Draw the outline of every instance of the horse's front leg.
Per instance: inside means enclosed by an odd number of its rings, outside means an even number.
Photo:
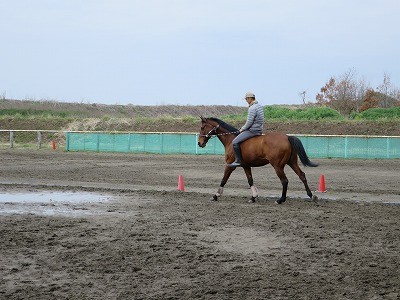
[[[228,166],[225,167],[224,175],[221,181],[220,186],[218,189],[217,193],[214,195],[213,196],[212,200],[214,201],[218,201],[218,199],[223,193],[224,186],[228,180],[231,174],[231,173],[236,169]]]
[[[250,187],[252,195],[251,199],[248,201],[253,204],[258,196],[258,190],[254,185],[254,183],[252,175],[251,167],[243,167],[244,170],[248,181],[248,183]]]

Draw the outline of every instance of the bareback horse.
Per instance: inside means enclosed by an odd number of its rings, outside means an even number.
[[[275,202],[279,204],[285,202],[286,198],[288,184],[288,180],[284,171],[285,165],[289,165],[299,177],[305,187],[307,194],[311,199],[316,200],[316,196],[312,194],[307,182],[305,174],[300,168],[298,164],[298,156],[304,166],[316,167],[318,165],[310,161],[300,140],[294,136],[290,136],[277,132],[269,132],[262,135],[256,136],[241,143],[242,159],[241,167],[244,169],[252,194],[250,202],[254,202],[258,196],[258,192],[253,182],[251,167],[258,167],[270,164],[272,165],[282,184],[282,196]],[[212,197],[216,202],[223,193],[223,189],[235,167],[227,166],[235,160],[232,142],[239,132],[237,129],[217,118],[207,118],[201,117],[201,127],[198,139],[198,145],[204,148],[210,138],[217,136],[225,148],[225,160],[227,164],[217,193]]]

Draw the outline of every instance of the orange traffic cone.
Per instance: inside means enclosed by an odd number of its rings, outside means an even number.
[[[322,175],[320,176],[319,185],[318,192],[322,192],[323,193],[327,192],[325,184],[325,179],[324,175]]]
[[[55,150],[56,150],[56,143],[53,139],[52,144],[52,149]]]
[[[184,180],[182,175],[179,175],[178,180],[178,190],[180,191],[184,191]]]

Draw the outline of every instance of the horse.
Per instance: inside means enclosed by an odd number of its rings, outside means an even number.
[[[308,157],[301,141],[296,136],[288,136],[282,133],[273,131],[253,137],[241,143],[242,159],[241,166],[244,170],[251,190],[252,196],[249,201],[254,203],[258,195],[258,191],[254,184],[251,168],[264,166],[268,164],[271,164],[280,180],[282,185],[282,193],[280,198],[274,202],[281,204],[286,201],[288,184],[288,180],[284,171],[285,165],[289,165],[298,176],[303,183],[307,194],[312,200],[316,201],[317,197],[313,195],[308,185],[305,174],[300,168],[298,164],[298,156],[304,166],[315,167],[319,166],[311,161]],[[226,164],[224,174],[217,192],[213,196],[212,200],[217,202],[219,197],[223,194],[223,189],[231,174],[237,168],[229,166],[235,159],[232,143],[233,140],[239,133],[238,129],[217,118],[206,118],[201,116],[201,127],[198,139],[198,146],[202,148],[205,147],[209,139],[217,136],[225,148],[225,158]]]

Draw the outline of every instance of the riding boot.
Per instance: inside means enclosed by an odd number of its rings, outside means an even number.
[[[234,151],[235,155],[235,161],[232,163],[227,166],[233,167],[236,167],[241,166],[242,157],[241,152],[240,144],[233,144]]]

